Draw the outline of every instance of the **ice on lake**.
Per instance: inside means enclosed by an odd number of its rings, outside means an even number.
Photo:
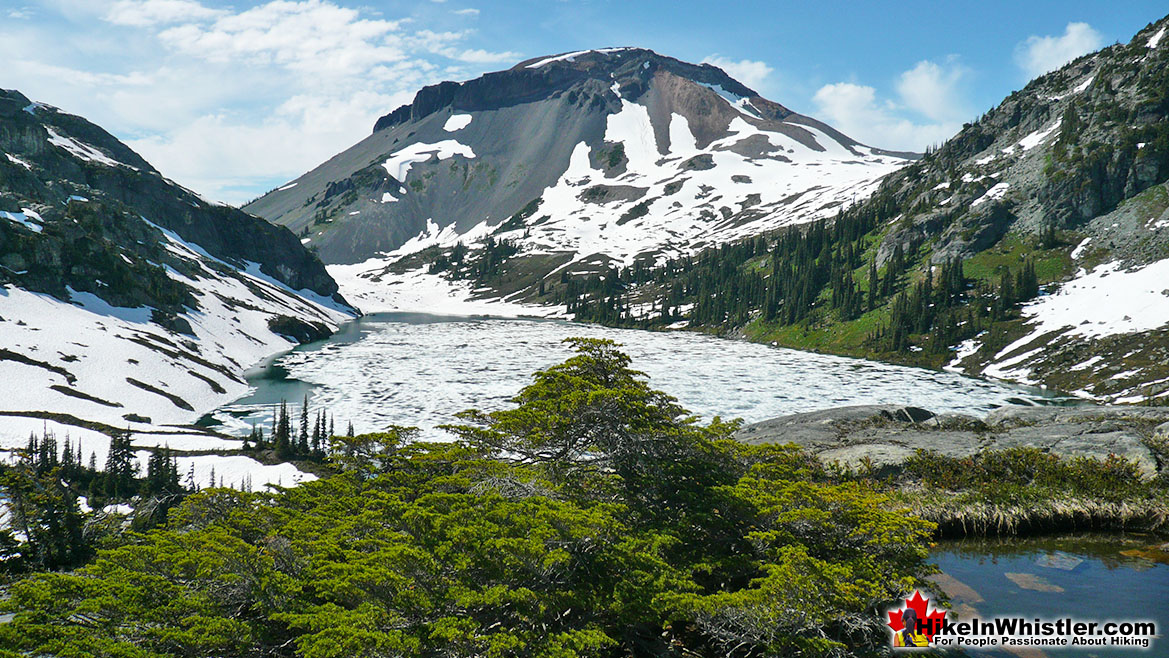
[[[647,374],[652,386],[676,396],[682,405],[707,419],[717,415],[754,422],[781,415],[856,404],[909,404],[940,412],[956,412],[980,415],[1005,404],[1033,404],[1051,400],[1044,393],[950,373],[798,351],[686,332],[657,332],[617,329],[558,321],[459,318],[390,313],[367,316],[348,325],[331,339],[285,353],[250,374],[253,393],[213,414],[232,433],[245,434],[254,422],[268,429],[274,405],[287,399],[295,415],[305,394],[309,395],[310,410],[326,409],[335,417],[339,433],[351,419],[358,432],[376,431],[391,425],[418,426],[429,439],[450,438],[436,426],[454,421],[454,413],[470,408],[495,410],[508,407],[510,398],[531,381],[532,374],[573,355],[564,338],[580,336],[614,339],[632,357],[633,367]]]

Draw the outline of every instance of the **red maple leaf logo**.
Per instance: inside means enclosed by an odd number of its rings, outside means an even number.
[[[922,634],[932,643],[934,635],[941,629],[946,614],[946,610],[939,610],[935,608],[933,612],[928,612],[930,599],[922,597],[920,591],[915,590],[913,596],[905,601],[905,605],[887,612],[889,620],[887,624],[895,633],[901,631],[904,627],[902,619],[902,614],[906,608],[912,608],[917,614],[917,618],[922,622],[920,626]]]

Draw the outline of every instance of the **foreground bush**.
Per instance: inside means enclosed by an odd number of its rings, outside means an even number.
[[[747,448],[725,439],[734,424],[701,424],[629,368],[628,359],[607,341],[575,340],[577,356],[538,375],[507,412],[465,414],[454,444],[415,443],[408,429],[335,440],[332,453],[337,475],[267,495],[216,489],[194,495],[172,514],[166,528],[135,536],[73,573],[40,573],[12,585],[4,605],[16,618],[0,627],[0,649],[23,655],[94,656],[304,656],[311,658],[378,656],[728,656],[877,654],[886,640],[877,607],[910,589],[927,573],[925,542],[934,527],[908,515],[860,483],[831,483],[817,464],[790,447]]]

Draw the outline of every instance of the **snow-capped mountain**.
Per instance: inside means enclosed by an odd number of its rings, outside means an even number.
[[[345,266],[330,269],[366,309],[404,305],[402,295],[429,289],[421,274],[388,267],[403,256],[434,246],[473,245],[485,238],[513,241],[534,266],[528,284],[557,270],[586,271],[611,262],[629,264],[639,256],[656,260],[829,215],[871,193],[880,179],[916,156],[864,146],[824,124],[764,98],[713,66],[690,64],[639,48],[610,48],[536,58],[464,83],[446,82],[420,90],[413,102],[381,118],[370,136],[301,177],[249,204],[245,209],[294,230],[329,263]]]
[[[32,101],[15,91],[0,91],[0,376],[5,394],[0,398],[0,448],[20,447],[31,431],[54,430],[59,437],[70,433],[103,460],[109,432],[130,429],[141,447],[168,445],[180,450],[226,448],[190,426],[206,412],[247,392],[244,371],[265,357],[331,331],[355,314],[321,264],[289,231],[232,208],[211,204],[164,178],[135,153],[93,123]]]

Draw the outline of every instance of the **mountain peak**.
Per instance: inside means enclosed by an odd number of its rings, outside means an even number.
[[[719,68],[709,64],[693,64],[638,47],[618,47],[578,51],[532,58],[521,62],[509,69],[490,73],[466,82],[445,82],[425,87],[417,93],[411,104],[402,106],[378,119],[374,128],[375,132],[410,121],[416,121],[445,108],[457,111],[485,111],[551,98],[574,89],[591,95],[610,91],[611,101],[621,97],[634,102],[651,87],[655,76],[674,76],[708,88],[723,96],[750,101],[761,119],[782,121],[794,113],[780,104],[766,99]]]
[[[652,50],[637,47],[625,46],[592,49],[568,52],[531,58],[518,63],[511,69],[538,69],[549,65],[579,67],[585,66],[599,62],[620,62],[643,55],[661,57]]]
[[[382,117],[369,137],[294,181],[248,205],[248,210],[289,227],[317,247],[323,259],[334,264],[352,264],[393,254],[403,256],[435,245],[474,244],[489,237],[522,242],[526,253],[545,259],[540,266],[584,268],[607,259],[627,263],[638,257],[658,259],[690,254],[706,246],[833,214],[873,190],[876,180],[915,157],[867,147],[820,122],[763,97],[715,66],[689,63],[642,48],[603,48],[537,57],[466,82],[445,82],[421,89],[410,103]]]

